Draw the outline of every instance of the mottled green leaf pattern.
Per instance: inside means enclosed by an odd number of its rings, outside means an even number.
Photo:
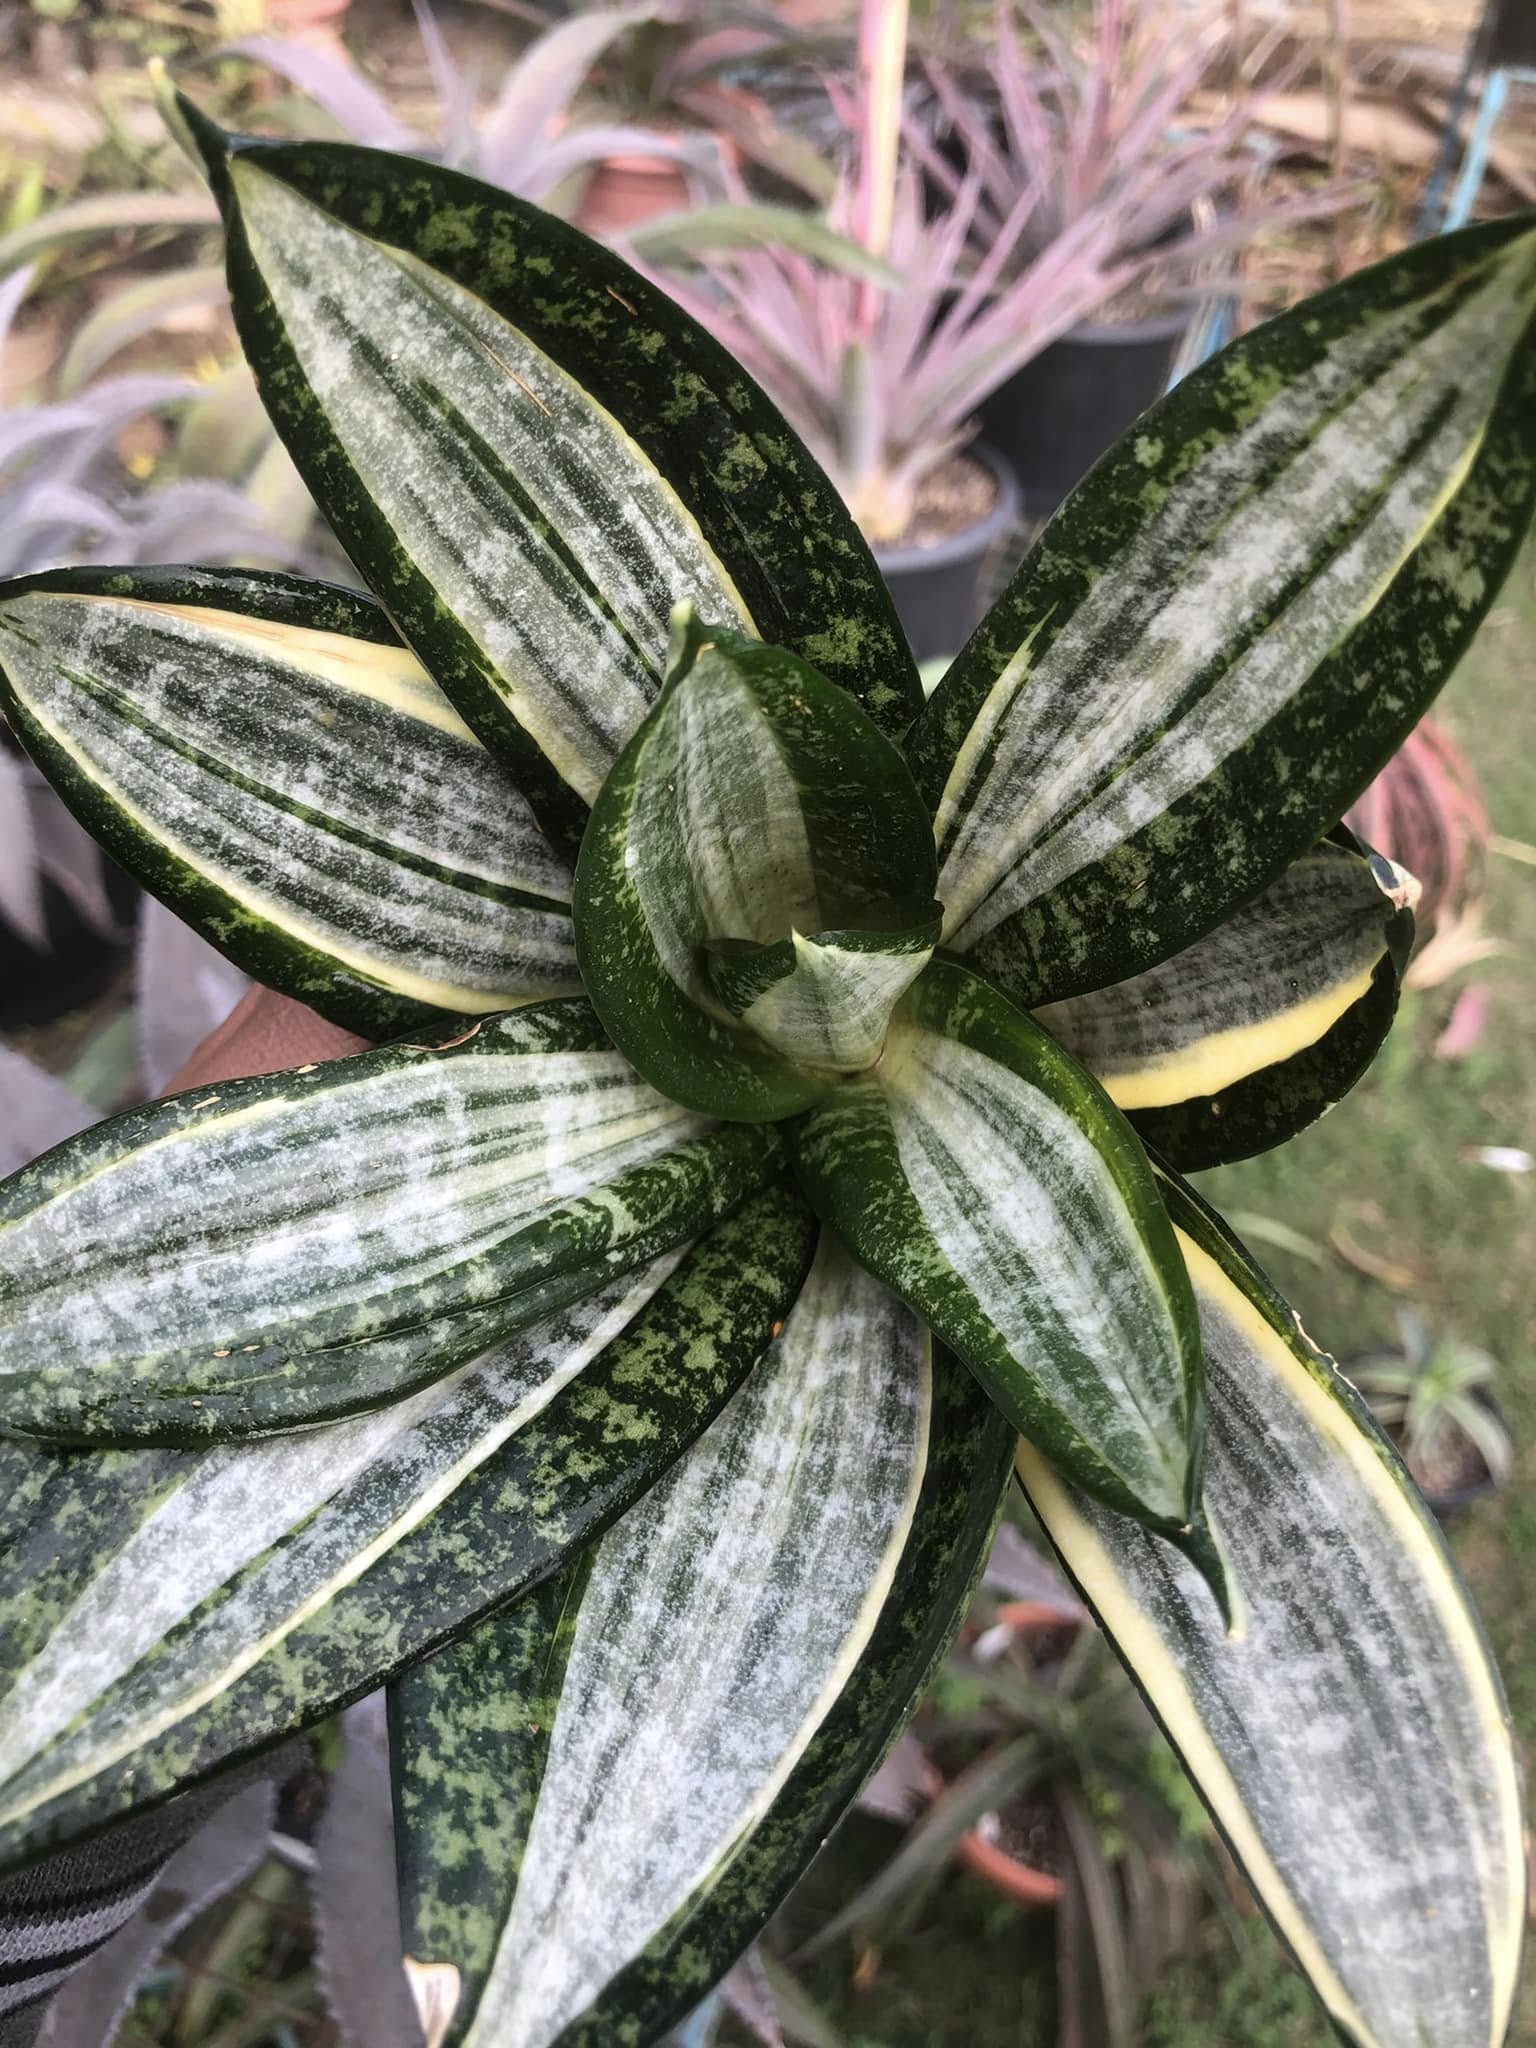
[[[960,967],[932,967],[902,1010],[876,1075],[841,1085],[797,1127],[792,1142],[810,1199],[862,1261],[918,1309],[982,1380],[1011,1422],[1095,1494],[1184,1542],[1199,1523],[1201,1418],[1199,1346],[1188,1286],[1151,1174],[1131,1132],[1089,1076],[1006,999]]]
[[[1364,1406],[1216,1219],[1183,1187],[1166,1189],[1200,1307],[1210,1399],[1206,1493],[1247,1627],[1240,1643],[1223,1636],[1192,1570],[1129,1523],[1073,1492],[1034,1453],[1020,1453],[1025,1488],[1063,1560],[1142,1687],[1266,1907],[1345,2037],[1367,2048],[1496,2048],[1505,2038],[1518,1969],[1526,1872],[1517,1767],[1498,1679],[1442,1537]]]
[[[238,327],[268,408],[323,510],[428,667],[486,741],[504,749],[541,823],[572,852],[608,750],[659,683],[669,605],[684,596],[794,649],[857,695],[887,731],[900,732],[921,701],[916,674],[879,574],[842,501],[777,412],[723,351],[646,279],[551,216],[456,172],[334,144],[232,145],[186,104],[230,227],[230,276]],[[441,494],[424,492],[400,454],[408,444],[421,460],[456,464]],[[425,375],[414,379],[392,358],[427,348]],[[445,378],[436,349],[448,348],[458,372]],[[539,645],[535,612],[558,638]],[[475,398],[500,390],[502,400],[486,413]]]
[[[837,1250],[827,1246],[779,1342],[730,1407],[668,1481],[612,1531],[570,1588],[493,1626],[395,1689],[409,1947],[419,1961],[452,1961],[463,1983],[449,2043],[647,2040],[692,2000],[770,1907],[888,1740],[916,1680],[948,1633],[995,1516],[1007,1430],[947,1358],[923,1371],[919,1327]],[[648,1623],[658,1602],[672,1657],[650,1656]]]
[[[398,1395],[557,1305],[544,1286],[576,1274],[578,1293],[692,1235],[760,1185],[779,1163],[773,1133],[707,1129],[649,1088],[606,1043],[588,1005],[574,998],[468,1024],[438,1047],[414,1043],[174,1098],[93,1128],[13,1179],[0,1206],[0,1416],[7,1428],[68,1438],[177,1440],[282,1429]],[[197,1208],[173,1225],[170,1185],[196,1186]]]
[[[673,660],[664,695],[618,762],[593,813],[576,874],[578,950],[586,986],[615,1041],[664,1092],[708,1113],[745,1118],[786,1115],[821,1093],[831,1072],[873,1064],[892,1005],[925,965],[938,931],[931,831],[901,756],[849,696],[792,655],[711,624],[684,605],[673,618]]]
[[[1333,824],[1425,709],[1493,598],[1536,504],[1536,232],[1515,220],[1424,243],[1254,331],[1180,383],[1068,502],[930,701],[908,749],[935,812],[947,939],[1029,1006],[1123,979],[1183,948],[1271,879]]]
[[[60,571],[0,588],[0,695],[9,721],[79,817],[135,876],[249,972],[368,1036],[387,1036],[443,1013],[485,1012],[580,989],[569,913],[570,875],[505,777],[370,601],[348,592],[245,572]]]
[[[1099,1080],[1161,1157],[1182,1170],[1211,1166],[1285,1141],[1339,1100],[1358,1079],[1391,1023],[1412,940],[1416,884],[1388,861],[1341,843],[1324,842],[1290,866],[1270,888],[1206,936],[1158,966],[1108,988],[1036,1010],[1036,1016]]]
[[[809,1263],[814,1234],[803,1205],[786,1188],[768,1188],[708,1235],[666,1278],[668,1260],[387,1411],[288,1438],[207,1451],[54,1452],[3,1445],[8,1486],[0,1591],[7,1619],[0,1731],[14,1775],[0,1784],[0,1863],[8,1864],[154,1799],[226,1760],[317,1720],[548,1576],[646,1490],[722,1408],[790,1309]],[[150,1603],[169,1631],[155,1642],[141,1612]],[[279,1470],[289,1492],[273,1497]]]

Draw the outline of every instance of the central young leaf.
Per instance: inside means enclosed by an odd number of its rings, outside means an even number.
[[[598,800],[577,867],[577,951],[587,988],[613,1039],[649,1080],[684,1105],[743,1121],[782,1117],[806,1106],[840,1075],[865,1070],[879,1059],[892,1009],[929,961],[940,930],[932,831],[902,758],[847,693],[792,654],[701,621],[686,604],[673,615],[672,657],[663,696],[617,764]]]
[[[834,1091],[793,1129],[791,1141],[802,1185],[812,1204],[867,1267],[905,1299],[976,1374],[1013,1426],[1086,1491],[1187,1550],[1223,1601],[1222,1570],[1201,1506],[1203,1387],[1199,1334],[1189,1283],[1144,1154],[1112,1104],[1087,1073],[999,992],[957,964],[936,963],[901,1007],[879,1070]]]

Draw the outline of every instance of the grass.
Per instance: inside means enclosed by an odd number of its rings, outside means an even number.
[[[1500,1663],[1531,1782],[1536,1780],[1536,1176],[1495,1172],[1472,1156],[1481,1146],[1536,1147],[1536,868],[1494,856],[1485,928],[1509,949],[1441,989],[1407,996],[1395,1033],[1366,1081],[1328,1117],[1279,1152],[1201,1177],[1201,1189],[1221,1210],[1271,1217],[1319,1248],[1312,1258],[1264,1245],[1259,1254],[1316,1339],[1341,1357],[1391,1339],[1399,1285],[1436,1320],[1502,1361],[1498,1391],[1517,1447],[1513,1472],[1500,1497],[1469,1512],[1453,1537]],[[1002,1906],[958,1874],[918,1928],[862,1967],[860,1990],[851,1983],[847,1953],[818,1973],[817,1987],[856,2048],[1052,2048],[1055,2037],[1049,1927]],[[1441,701],[1440,714],[1479,772],[1495,831],[1515,841],[1536,841],[1536,546],[1525,557]],[[1335,2040],[1264,1928],[1245,1929],[1240,1948],[1214,1919],[1191,1954],[1167,1974],[1144,2017],[1145,2048],[1327,2048]],[[1461,981],[1475,976],[1490,987],[1488,1026],[1470,1058],[1440,1061],[1433,1050]],[[840,1838],[818,1878],[835,1904],[856,1882],[871,1847]],[[1513,2045],[1536,2048],[1536,1958],[1528,1954]],[[1340,1235],[1390,1277],[1372,1277],[1333,1249]]]

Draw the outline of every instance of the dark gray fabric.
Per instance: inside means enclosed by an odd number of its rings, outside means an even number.
[[[63,1850],[0,1880],[0,2048],[30,2048],[40,2025],[44,2002],[78,1965],[110,1938],[152,1893],[167,1863],[224,1802],[257,1779],[284,1777],[294,1769],[303,1751],[286,1748],[191,1789],[151,1811],[122,1821],[80,1846]]]

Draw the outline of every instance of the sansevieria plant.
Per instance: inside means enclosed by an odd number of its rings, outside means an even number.
[[[245,143],[180,107],[224,213],[239,330],[273,421],[372,594],[211,569],[49,573],[0,588],[5,716],[109,852],[242,966],[381,1049],[152,1103],[81,1134],[7,1182],[2,1203],[0,1853],[16,1865],[154,1803],[388,1682],[405,1948],[442,2042],[497,2048],[649,2043],[740,1954],[878,1761],[943,1651],[1014,1472],[1342,2035],[1371,2048],[1480,2048],[1504,2037],[1517,1973],[1524,1862],[1516,1763],[1496,1675],[1442,1542],[1363,1405],[1181,1173],[1279,1143],[1348,1090],[1388,1027],[1408,938],[1411,883],[1334,827],[1446,678],[1516,554],[1536,493],[1536,228],[1507,220],[1411,249],[1244,338],[1160,403],[1069,501],[926,706],[871,558],[836,493],[747,376],[651,285],[560,221],[452,171],[347,145]]]

